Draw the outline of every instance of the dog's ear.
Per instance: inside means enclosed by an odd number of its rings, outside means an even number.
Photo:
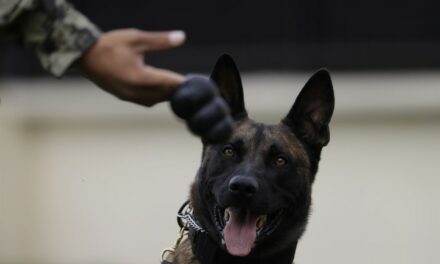
[[[228,104],[231,110],[231,114],[233,118],[237,120],[247,116],[247,113],[245,109],[243,92],[242,83],[239,71],[232,57],[226,54],[222,54],[217,61],[211,74],[211,78],[218,86],[221,95],[225,100]]]
[[[290,110],[287,116],[283,119],[283,123],[290,127],[301,140],[315,147],[322,147],[328,144],[330,138],[329,131],[329,123],[333,113],[334,107],[334,94],[331,80],[329,72],[325,69],[321,69],[310,78],[298,96],[293,106]]]

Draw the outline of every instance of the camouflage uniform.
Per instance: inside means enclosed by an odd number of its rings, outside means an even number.
[[[97,39],[100,34],[100,30],[83,15],[74,9],[70,4],[63,0],[0,0],[0,40],[13,40],[18,41],[34,49],[43,67],[57,77],[61,76]]]

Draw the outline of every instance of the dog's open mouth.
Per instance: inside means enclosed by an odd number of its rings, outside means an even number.
[[[252,249],[258,241],[270,235],[278,227],[282,220],[283,210],[279,210],[271,214],[259,215],[251,213],[248,209],[231,207],[224,209],[217,206],[215,209],[216,224],[219,231],[222,235],[222,242],[230,254],[236,256],[245,256],[249,255]]]

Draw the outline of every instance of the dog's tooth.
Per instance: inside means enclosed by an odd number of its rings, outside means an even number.
[[[224,246],[226,243],[225,244],[225,239],[223,237],[221,240],[222,245]]]
[[[267,219],[267,215],[262,215],[264,216],[260,216],[257,220],[257,221],[256,225],[257,229],[261,229],[265,226]]]
[[[228,222],[230,218],[230,213],[228,209],[226,209],[224,213],[224,218],[225,222]]]

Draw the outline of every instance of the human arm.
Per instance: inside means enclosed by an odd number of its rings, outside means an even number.
[[[186,79],[181,75],[168,70],[155,68],[144,63],[144,54],[150,52],[172,48],[179,46],[185,41],[185,35],[182,31],[162,32],[149,32],[132,29],[115,30],[103,33],[85,17],[64,0],[0,0],[0,38],[10,37],[17,40],[34,49],[43,67],[57,77],[63,75],[67,69],[74,65],[79,68],[84,75],[103,89],[123,100],[130,101],[147,107],[169,99],[175,91]],[[202,121],[196,122],[187,116],[186,120],[193,132],[203,137],[216,137],[212,131],[229,131],[230,122],[228,110],[221,98],[211,100],[198,104],[189,104],[194,113],[207,109],[215,109],[202,115]],[[209,85],[202,85],[187,95],[191,97],[196,96],[205,89],[210,90]],[[209,129],[213,126],[221,127],[221,129]],[[213,93],[211,98],[218,98]]]
[[[0,34],[2,39],[15,40],[34,50],[43,68],[55,76],[58,77],[62,76],[82,54],[92,46],[101,35],[100,30],[83,15],[72,7],[69,3],[63,0],[0,0]]]
[[[157,103],[168,99],[171,93],[184,79],[183,75],[164,69],[159,69],[144,63],[144,57],[145,53],[177,47],[184,43],[185,35],[182,31],[160,32],[150,32],[133,29],[122,29],[101,33],[98,28],[66,1],[62,0],[0,0],[0,39],[13,39],[34,50],[42,66],[56,77],[60,77],[71,67],[78,68],[82,74],[102,88],[121,99],[146,106],[151,106]]]

